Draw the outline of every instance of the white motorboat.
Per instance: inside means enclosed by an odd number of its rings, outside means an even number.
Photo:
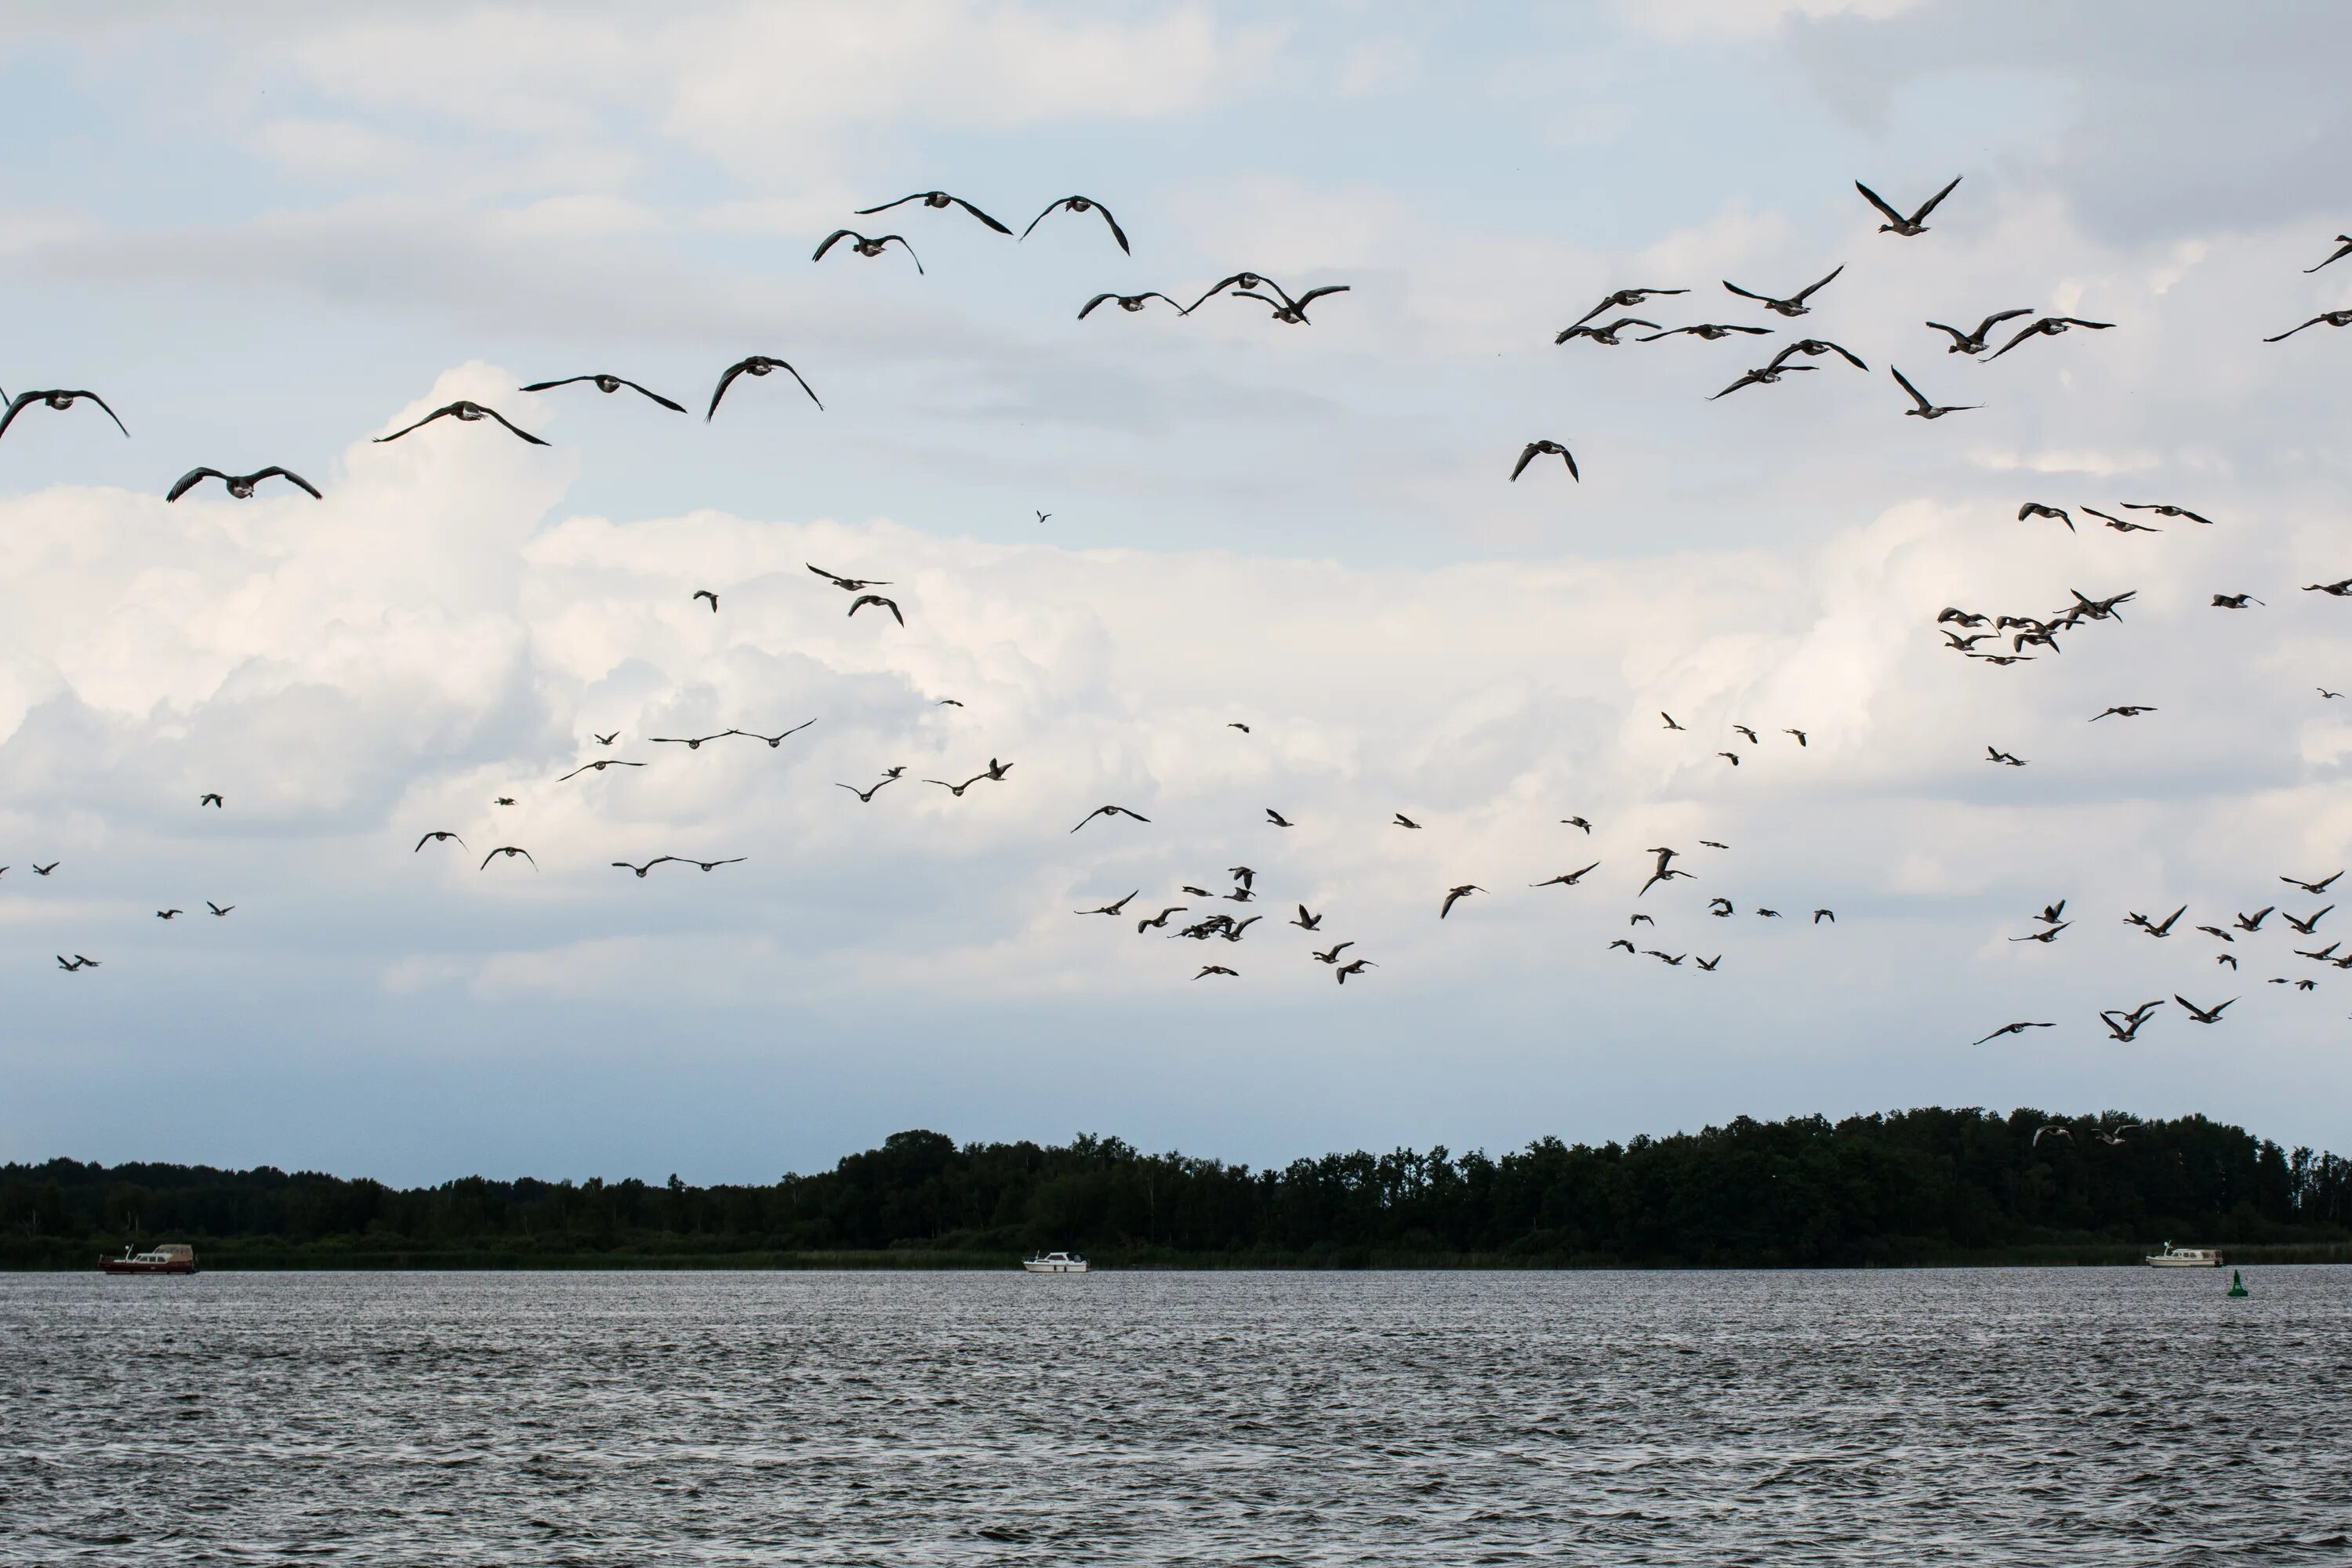
[[[2159,1254],[2147,1256],[2143,1260],[2148,1266],[2161,1268],[2217,1268],[2222,1265],[2222,1257],[2219,1249],[2175,1247],[2168,1241]]]
[[[1082,1256],[1062,1251],[1055,1251],[1023,1260],[1023,1267],[1027,1272],[1055,1274],[1084,1273],[1088,1270],[1088,1264]]]

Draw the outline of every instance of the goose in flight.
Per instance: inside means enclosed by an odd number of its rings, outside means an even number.
[[[856,210],[854,216],[876,216],[911,202],[919,201],[926,208],[943,209],[952,206],[961,208],[995,232],[1010,236],[1012,231],[1005,226],[968,201],[941,191],[933,190],[913,194],[877,206]]]
[[[1284,324],[1312,324],[1306,313],[1307,307],[1321,297],[1352,290],[1350,285],[1319,287],[1309,290],[1294,300],[1286,295],[1276,300],[1247,289],[1236,289],[1232,297],[1254,300],[1271,307],[1274,320]],[[1613,344],[1615,341],[1612,337],[1604,340]]]
[[[2242,911],[2234,914],[2233,924],[2237,930],[2251,933],[2260,931],[2264,919],[2273,911],[2274,906],[2265,906],[2250,916]]]
[[[446,416],[469,423],[488,419],[497,423],[522,440],[533,445],[545,446],[549,443],[520,428],[492,409],[467,400],[459,400],[436,409],[422,418],[386,436],[373,438],[378,444],[393,441]]]
[[[1786,365],[1776,363],[1764,367],[1751,368],[1739,378],[1717,393],[1710,395],[1707,400],[1717,400],[1751,384],[1778,384],[1785,374],[1819,368],[1811,365]]]
[[[848,229],[836,229],[822,242],[812,256],[812,261],[819,261],[837,243],[847,239],[857,255],[867,258],[880,257],[888,244],[898,242],[918,267],[919,276],[924,271],[919,258],[904,237],[895,233],[871,238]]]
[[[68,962],[65,955],[56,955],[59,967],[66,972],[70,973],[85,968],[92,968],[100,966],[100,962],[79,954],[74,955],[73,961]]]
[[[1561,331],[1555,338],[1555,345],[1560,345],[1578,338],[1584,338],[1604,346],[1620,346],[1620,334],[1625,328],[1636,326],[1661,329],[1657,335],[1665,335],[1659,322],[1625,315],[1608,324],[1598,326],[1580,322]]]
[[[773,736],[770,736],[752,731],[731,730],[726,733],[764,742],[771,749],[779,749],[782,740],[813,725],[817,721],[813,718]],[[890,777],[897,777],[904,769],[894,769],[890,771]]]
[[[1356,944],[1353,940],[1337,943],[1328,951],[1311,952],[1311,956],[1318,962],[1327,964],[1336,964],[1341,952]]]
[[[478,868],[486,868],[490,860],[502,856],[509,858],[520,857],[524,858],[536,868],[535,858],[525,849],[516,847],[499,847],[490,851]]]
[[[2332,691],[2323,687],[2315,688],[2324,700],[2342,698],[2345,694],[2340,692]]]
[[[1724,758],[1735,767],[1739,766],[1741,760],[1736,752],[1727,751],[1715,753]]]
[[[849,791],[857,796],[863,804],[870,805],[874,796],[880,788],[896,780],[898,775],[894,773],[882,778],[871,788],[862,790],[845,784],[836,784],[836,786]]]
[[[215,917],[224,917],[232,912],[236,906],[220,906],[206,900],[206,906],[209,912]]]
[[[1761,303],[1768,310],[1792,319],[1809,313],[1809,308],[1805,302],[1811,295],[1834,279],[1843,270],[1842,265],[1830,274],[1785,299],[1779,299],[1748,290],[1723,279],[1723,287],[1732,293]]]
[[[2135,717],[2159,710],[2152,706],[2126,704],[2107,707],[2099,715],[2094,715],[2089,721],[2095,721],[2108,716]]]
[[[1946,332],[1955,341],[1947,348],[1947,353],[1960,353],[1972,356],[1981,353],[1988,347],[1988,335],[1992,328],[2006,321],[2032,314],[2031,308],[2020,308],[1997,312],[1985,318],[1972,332],[1965,332],[1956,327],[1930,321],[1925,323],[1927,327]]]
[[[718,867],[730,864],[742,863],[746,858],[737,857],[705,862],[694,860],[690,858],[681,858],[684,863],[689,863],[698,866],[700,869],[707,873]]]
[[[2168,518],[2181,518],[2208,526],[2213,525],[2212,520],[2171,503],[2121,503],[2125,510],[2146,510]]]
[[[223,808],[223,798],[219,793],[208,792],[200,795],[200,808],[206,805],[217,808]]]
[[[2172,999],[2188,1012],[2193,1021],[2208,1025],[2217,1022],[2224,1010],[2238,999],[2233,998],[2208,1009],[2200,1007],[2176,994]]]
[[[2114,324],[2070,317],[2044,316],[2037,319],[2021,330],[2004,345],[1990,355],[1989,359],[1997,359],[2032,338],[2061,335],[2076,327],[2095,331],[2110,329]]]
[[[1660,715],[1664,722],[1664,727],[1670,731],[1681,731],[1685,728],[1673,719],[1671,715],[1661,710]]]
[[[1866,185],[1856,180],[1855,188],[1887,221],[1880,225],[1878,232],[1891,233],[1908,238],[1927,231],[1924,220],[1961,181],[1957,177],[1907,216],[1896,211]]]
[[[1612,951],[1622,948],[1630,954],[1636,954],[1637,951],[1633,942],[1626,939],[1613,939],[1608,945],[1608,950]]]
[[[2147,917],[2135,912],[2126,915],[2124,923],[2136,925],[2152,936],[2159,939],[2168,937],[2173,927],[2185,911],[2185,903],[2159,923],[2151,922]]]
[[[2074,524],[2066,510],[2036,502],[2026,502],[2021,505],[2017,514],[2017,520],[2022,521],[2030,518],[2042,517],[2054,518],[2064,523],[2071,533],[2076,531]]]
[[[1103,915],[1116,917],[1123,915],[1126,907],[1139,892],[1139,888],[1114,902],[1090,910],[1074,911],[1075,915]]]
[[[464,840],[455,832],[444,830],[435,830],[425,834],[417,842],[412,853],[420,852],[426,843],[439,841],[456,841],[463,850],[467,848]]]
[[[2345,873],[2340,871],[2318,881],[2304,881],[2290,877],[2281,876],[2279,879],[2315,896],[2324,895],[2328,887]]]
[[[2303,270],[2307,274],[2313,273],[2352,253],[2352,235],[2340,235],[2336,237],[2339,247],[2316,266]]]
[[[1585,875],[1596,868],[1599,863],[1595,862],[1576,871],[1563,874],[1529,886],[1538,888],[1551,885],[1576,886]]]
[[[2106,1023],[2113,1037],[2119,1041],[2129,1043],[2140,1026],[2164,1005],[2162,998],[2144,1004],[2128,1012],[2117,1009],[2103,1010],[2099,1016]]]
[[[1798,729],[1785,729],[1781,731],[1795,738],[1801,749],[1809,745],[1807,731]]]
[[[1148,823],[1151,820],[1128,808],[1115,805],[1106,805],[1096,808],[1086,816],[1070,832],[1074,834],[1097,817],[1124,816],[1140,823]]]
[[[6,429],[22,410],[37,404],[60,411],[69,409],[78,400],[88,400],[104,411],[127,438],[128,433],[118,416],[99,395],[86,390],[47,389],[23,392],[9,401],[5,413],[0,416],[0,436],[4,436]]]
[[[184,911],[177,908],[154,911],[157,919],[170,921]]]
[[[607,374],[597,373],[532,384],[520,388],[522,392],[536,393],[581,383],[592,384],[600,393],[610,395],[626,387],[668,410],[683,413],[688,412],[683,405],[632,381]]]
[[[2295,955],[2324,963],[2333,961],[2337,947],[2341,945],[2340,940],[2332,942],[2322,949],[2310,951],[2303,950],[2294,950]]]
[[[1399,811],[1392,816],[1392,825],[1419,831],[1423,826]]]
[[[1638,339],[1642,342],[1649,342],[1677,335],[1693,335],[1706,341],[1716,341],[1734,333],[1755,335],[1772,335],[1773,329],[1753,326],[1707,322],[1664,330]]]
[[[1812,911],[1812,923],[1817,925],[1826,919],[1832,923],[1835,923],[1836,917],[1833,910],[1826,909],[1817,909]]]
[[[601,772],[612,766],[644,767],[645,763],[616,759],[595,759],[584,763],[559,778],[556,782],[565,782],[582,773],[592,771]]]
[[[2055,1026],[2052,1022],[2016,1022],[2003,1026],[1972,1044],[1979,1045],[1987,1043],[1993,1039],[2011,1035],[2020,1035],[2028,1028]]]
[[[852,617],[863,607],[869,605],[878,605],[888,610],[899,626],[905,626],[904,618],[897,603],[890,598],[874,594],[862,594],[852,600],[847,615]]]
[[[2043,930],[2022,936],[2006,939],[2011,942],[2039,942],[2046,945],[2053,942],[2059,933],[2071,926],[2072,921],[2061,921]]]
[[[499,806],[513,806],[516,803],[515,797],[504,796],[494,797],[493,805]]]
[[[610,863],[614,868],[630,869],[640,879],[644,879],[654,867],[675,860],[677,857],[665,855],[652,859],[641,866],[625,861]]]
[[[1757,733],[1749,726],[1735,723],[1730,728],[1748,740],[1751,744],[1760,744]]]
[[[1441,919],[1444,918],[1456,902],[1474,893],[1486,891],[1476,885],[1465,884],[1449,889],[1441,908]]]
[[[1196,980],[1213,974],[1237,977],[1237,972],[1226,966],[1213,963],[1203,965],[1192,979]]]
[[[1174,913],[1187,910],[1190,906],[1173,906],[1163,909],[1157,916],[1139,920],[1136,927],[1138,934],[1148,929],[1161,929]]]
[[[1768,363],[1768,368],[1779,369],[1791,356],[1801,354],[1811,357],[1833,353],[1858,370],[1867,371],[1868,365],[1850,351],[1830,341],[1806,337],[1793,342],[1780,349]]]
[[[874,587],[894,585],[890,580],[865,580],[841,576],[804,562],[806,569],[846,592],[856,593]],[[953,702],[953,699],[942,700]]]
[[[687,745],[690,751],[698,750],[701,744],[740,732],[731,729],[699,737],[647,737],[650,743],[681,743]]]
[[[1297,917],[1286,922],[1305,931],[1319,931],[1323,918],[1321,914],[1310,912],[1304,904],[1298,904]]]
[[[1091,211],[1098,212],[1122,251],[1131,256],[1131,248],[1127,237],[1108,208],[1093,198],[1075,195],[1053,201],[1025,227],[1019,237],[1024,240],[1045,217],[1061,209],[1080,215]]]
[[[46,866],[36,863],[31,864],[31,869],[38,876],[46,878],[51,875],[62,862],[52,862]]]
[[[600,745],[609,747],[616,742],[619,731],[615,731],[609,734],[602,734],[592,731],[592,738]]]
[[[1358,959],[1342,965],[1336,966],[1335,973],[1338,982],[1343,986],[1348,977],[1352,974],[1360,975],[1365,971],[1377,965],[1370,961]]]
[[[1949,413],[1977,409],[1983,405],[1937,405],[1929,401],[1896,368],[1889,366],[1894,377],[1916,405],[1914,408],[1902,411],[1907,416],[1916,416],[1933,421]]]
[[[2201,924],[2195,928],[2198,931],[2211,935],[2226,942],[2234,943],[2234,937],[2231,932],[2209,924]]]
[[[1580,482],[1580,477],[1574,457],[1565,446],[1556,441],[1547,439],[1527,442],[1509,477],[1514,483],[1538,455],[1557,455],[1562,458],[1572,479]]]
[[[2085,506],[2082,508],[2087,515],[2099,519],[2104,525],[2116,531],[2126,533],[2137,531],[2163,531],[2151,526],[2118,518],[2092,507]]]
[[[2352,577],[2331,584],[2316,584],[2305,585],[2303,591],[2315,591],[2333,596],[2343,597],[2352,595]]]
[[[1251,728],[1248,723],[1241,721],[1228,721],[1224,727],[1236,730],[1245,734],[1251,733]]]
[[[2324,325],[2334,327],[2352,326],[2352,310],[2336,310],[2324,312],[2284,332],[2262,340],[2268,344],[2282,342],[2312,326]],[[5,420],[0,420],[0,431],[5,431]],[[9,416],[13,417],[14,406]],[[29,394],[25,396],[38,395]]]
[[[2331,904],[2324,907],[2308,919],[2300,919],[2282,911],[2281,915],[2282,921],[2298,932],[2306,936],[2314,934],[2316,924],[2335,907]]]
[[[1296,825],[1274,808],[1265,808],[1267,820],[1270,825],[1286,828]]]
[[[719,605],[719,595],[713,591],[704,589],[695,591],[690,596],[690,602],[707,599],[714,615],[718,613]]]
[[[2095,1141],[2110,1147],[2119,1146],[2125,1142],[2124,1135],[2127,1131],[2139,1127],[2140,1123],[2123,1123],[2111,1130],[2094,1128],[2088,1130],[2090,1135]]]
[[[232,499],[250,499],[258,485],[271,478],[282,478],[316,499],[323,499],[320,492],[302,477],[283,467],[272,466],[249,474],[232,475],[213,468],[202,467],[191,470],[175,482],[166,495],[166,501],[175,501],[196,485],[208,479],[220,479]]]
[[[2031,1142],[2032,1146],[2037,1146],[2045,1136],[2063,1138],[2072,1142],[2071,1131],[2065,1123],[2051,1122],[2037,1128]]]
[[[782,359],[754,354],[730,366],[722,374],[716,386],[706,416],[706,422],[709,422],[727,390],[740,374],[761,377],[780,369],[791,375],[822,412],[824,405],[793,366]]]
[[[1721,896],[1717,896],[1709,900],[1709,914],[1716,918],[1729,918],[1736,913],[1736,907],[1731,900]]]
[[[2061,920],[2067,900],[2062,899],[2052,904],[2048,905],[2033,918],[2046,923],[2054,923]]]
[[[1573,816],[1570,818],[1560,819],[1561,824],[1579,827],[1589,837],[1591,832],[1591,826],[1587,819],[1580,816]]]
[[[1654,930],[1656,922],[1654,917],[1647,914],[1637,913],[1629,916],[1629,929],[1633,926],[1645,923],[1651,925]]]
[[[1633,288],[1616,290],[1605,296],[1601,301],[1585,313],[1575,324],[1581,325],[1607,310],[1636,308],[1652,297],[1677,296],[1690,292],[1687,289]],[[1755,331],[1759,329],[1726,329],[1730,330]]]
[[[1712,959],[1697,957],[1693,960],[1699,970],[1711,973],[1716,971],[1722,960],[1723,955],[1719,954]]]
[[[1670,955],[1659,950],[1643,950],[1643,955],[1658,958],[1669,966],[1680,966],[1687,955]]]
[[[2217,594],[2212,595],[2210,607],[2220,607],[2231,609],[2243,609],[2251,605],[2263,605],[2265,602],[2254,598],[2248,593]]]
[[[1163,293],[1155,290],[1131,295],[1106,292],[1099,293],[1090,299],[1078,313],[1077,319],[1082,321],[1106,301],[1115,301],[1122,311],[1132,313],[1140,312],[1150,300],[1160,300],[1176,308],[1180,315],[1189,314],[1189,310],[1180,302]]]

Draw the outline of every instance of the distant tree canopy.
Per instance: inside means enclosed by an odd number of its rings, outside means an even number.
[[[1545,1139],[1499,1157],[1437,1149],[1334,1154],[1265,1170],[1172,1153],[1145,1155],[1118,1139],[1082,1135],[1066,1145],[959,1143],[932,1131],[905,1131],[819,1174],[787,1175],[771,1186],[466,1179],[402,1191],[365,1178],[159,1164],[103,1166],[63,1159],[0,1166],[0,1266],[79,1268],[129,1241],[188,1240],[214,1261],[428,1257],[435,1262],[771,1258],[814,1252],[1003,1255],[1033,1247],[1066,1247],[1139,1261],[1371,1261],[1417,1258],[1650,1266],[1834,1266],[1902,1263],[2091,1244],[2345,1242],[2352,1237],[2352,1161],[2280,1145],[2198,1116],[2136,1127],[2113,1146],[2089,1137],[2095,1120],[2073,1118],[2074,1135],[2032,1141],[2044,1112],[1927,1109],[1864,1117],[1754,1121],[1595,1147]]]

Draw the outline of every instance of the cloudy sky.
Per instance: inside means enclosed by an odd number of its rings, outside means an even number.
[[[2306,277],[2345,226],[2347,16],[2307,5],[1657,0],[1531,8],[845,0],[796,5],[310,7],[9,7],[0,64],[12,124],[0,232],[10,331],[0,386],[94,388],[121,415],[27,408],[0,447],[0,1158],[191,1159],[432,1180],[468,1173],[770,1179],[919,1124],[969,1138],[1100,1132],[1257,1163],[1341,1146],[1620,1138],[1726,1119],[1934,1102],[2224,1115],[2290,1142],[2352,1145],[2352,978],[2293,954],[2339,933],[2203,936],[2352,860],[2352,605],[2298,589],[2352,574],[2343,387],[2352,333],[2258,340],[2352,299],[2352,262]],[[1801,326],[1864,358],[1707,402],[1775,341],[1552,343],[1612,288],[1687,286],[1638,315],[1790,328],[1718,282],[1784,293],[1843,266]],[[1022,244],[919,205],[887,215],[923,258],[808,255],[855,208],[936,185],[1013,225],[1074,191],[1111,204],[1133,257],[1093,216],[1055,216]],[[1999,669],[1939,648],[1938,608],[2053,612],[2075,590],[2138,599],[2032,662]],[[1129,891],[1146,913],[1247,864],[1268,917],[1234,947],[1071,914]],[[1289,327],[1246,301],[1074,319],[1100,289],[1193,295],[1236,269],[1350,289]],[[2015,306],[2116,323],[1971,362],[1924,326]],[[2013,520],[2021,503],[2179,502],[2216,521],[2131,536]],[[326,491],[162,499],[184,470],[275,463]],[[1378,967],[1340,989],[1283,917],[1302,899]],[[551,446],[448,421],[385,447],[370,440],[457,396],[490,403]],[[2212,1028],[2170,1007],[2122,1046],[2095,1014],[2175,994],[2238,1004]],[[752,352],[789,358],[825,401],[746,379],[703,421],[718,371]],[[1911,203],[1964,176],[1918,239],[1880,234],[1853,180]],[[803,563],[893,582],[903,631],[807,574]],[[685,417],[633,397],[519,384],[605,370],[688,404]],[[1534,437],[1567,441],[1583,470],[1506,476]],[[1696,879],[1633,896],[1656,844],[1681,847]],[[1888,363],[1969,414],[1911,421]],[[650,741],[814,721],[782,746]],[[1606,949],[1618,937],[1724,960],[1713,974]],[[2057,898],[2080,922],[2050,945],[2010,942]],[[609,868],[657,854],[748,858],[714,872]],[[996,757],[1014,770],[958,799],[937,788]],[[2160,942],[2121,921],[2189,907]],[[650,764],[553,781],[598,754]],[[1153,819],[1069,825],[1108,801]],[[1437,921],[1454,883],[1493,889]],[[1527,886],[1598,859],[1579,888]],[[2014,1019],[2057,1026],[1972,1047]]]

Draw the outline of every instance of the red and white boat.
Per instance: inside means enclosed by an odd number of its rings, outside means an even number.
[[[127,1246],[122,1257],[100,1258],[100,1272],[108,1274],[194,1274],[197,1270],[193,1247],[183,1244],[167,1244],[159,1246],[146,1252],[134,1254]]]

